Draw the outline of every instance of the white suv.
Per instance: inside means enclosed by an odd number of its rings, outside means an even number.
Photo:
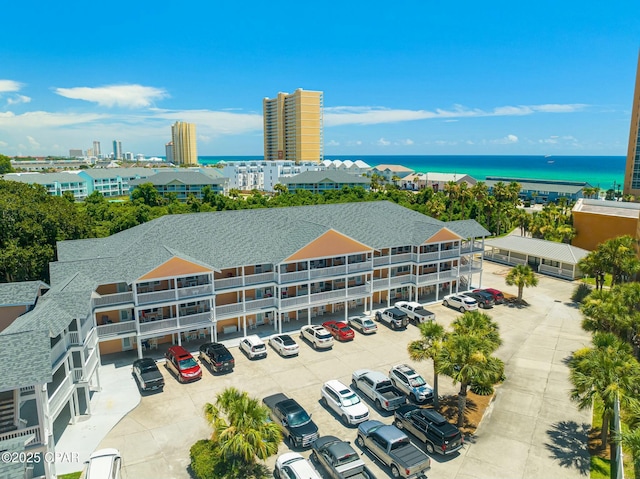
[[[86,462],[86,467],[82,476],[85,479],[121,479],[121,461],[122,463],[120,452],[116,449],[108,448],[95,451],[90,456],[89,461]]]
[[[246,337],[241,341],[239,346],[242,351],[246,354],[249,359],[254,359],[265,358],[267,355],[267,349],[265,343],[256,335],[251,335]]]
[[[457,309],[461,312],[477,310],[478,308],[478,304],[476,300],[461,294],[460,295],[452,294],[444,297],[443,304],[444,306],[448,306]]]
[[[300,454],[293,452],[281,454],[276,461],[274,473],[274,477],[277,479],[321,479],[321,477],[308,461]]]
[[[300,332],[300,336],[310,342],[314,349],[328,349],[333,347],[333,338],[330,332],[322,326],[318,325],[306,325],[301,328]]]
[[[348,387],[337,380],[331,380],[323,384],[321,391],[321,402],[340,416],[345,425],[356,425],[369,419],[369,409],[362,401],[359,396]]]

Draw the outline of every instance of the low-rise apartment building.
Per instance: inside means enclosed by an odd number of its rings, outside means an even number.
[[[256,190],[270,192],[274,192],[274,186],[280,182],[282,178],[293,176],[306,171],[319,171],[325,167],[315,162],[305,162],[297,163],[293,161],[278,160],[272,161],[264,161],[256,160],[254,161],[240,161],[220,162],[222,175],[229,180],[228,185],[228,189],[237,189],[243,191],[247,191]]]
[[[64,193],[68,192],[72,194],[76,200],[84,200],[88,194],[88,190],[87,181],[75,172],[61,172],[59,173],[11,173],[3,175],[3,179],[10,181],[15,181],[30,184],[40,184],[46,189],[48,194],[52,196],[63,196]]]
[[[137,179],[143,179],[155,174],[158,170],[140,167],[134,167],[130,168],[100,168],[81,170],[78,174],[81,178],[85,179],[87,183],[87,190],[88,196],[96,190],[106,197],[128,196],[130,191],[130,182]]]
[[[217,171],[211,171],[208,175],[197,170],[183,170],[179,171],[161,171],[148,177],[129,181],[130,192],[139,185],[149,183],[153,186],[163,198],[167,198],[171,195],[175,195],[178,201],[186,201],[191,196],[197,199],[202,199],[205,187],[208,187],[215,193],[223,194],[228,192],[227,179],[220,176]]]
[[[321,193],[327,191],[333,191],[340,190],[345,187],[352,188],[357,187],[361,187],[368,191],[370,188],[370,179],[365,177],[338,170],[327,170],[325,171],[307,171],[291,177],[282,178],[280,181],[290,192],[294,192],[298,190],[308,191],[314,193]]]

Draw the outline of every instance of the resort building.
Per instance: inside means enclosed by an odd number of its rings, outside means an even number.
[[[519,196],[521,200],[544,204],[557,201],[561,198],[565,198],[568,202],[574,202],[583,197],[583,189],[592,187],[589,183],[583,182],[559,180],[537,179],[531,179],[511,177],[503,177],[487,176],[485,182],[491,193],[496,184],[500,182],[506,185],[515,182],[520,184],[520,192]]]
[[[25,281],[23,282],[0,283],[0,332],[10,325],[16,318],[32,309],[35,305],[39,297],[49,289],[48,285],[40,281]]]
[[[80,170],[77,175],[86,181],[87,187],[88,196],[96,190],[106,197],[127,196],[130,192],[130,182],[137,179],[143,179],[155,174],[156,170],[148,168],[136,167],[130,168],[101,168]]]
[[[434,192],[443,191],[446,185],[450,183],[454,183],[458,185],[465,183],[469,188],[478,182],[474,178],[466,174],[428,172],[430,173],[412,173],[402,178],[398,183],[402,189],[417,191],[428,187],[433,189]]]
[[[596,249],[600,243],[624,235],[628,235],[636,239],[640,239],[640,204],[637,203],[581,199],[572,208],[573,225],[577,233],[572,240],[572,245],[591,251]]]
[[[196,124],[179,121],[172,125],[173,162],[178,165],[190,165],[194,166],[198,164],[196,133]]]
[[[579,278],[583,275],[578,266],[578,262],[590,252],[572,245],[534,238],[523,237],[515,235],[509,235],[504,237],[487,239],[484,243],[485,247],[484,259],[511,265],[528,265],[535,271],[539,273],[571,280]]]
[[[352,161],[350,160],[331,160],[325,159],[322,163],[327,170],[335,169],[334,170],[344,171],[351,174],[362,175],[369,174],[371,167],[365,162],[361,160]]]
[[[392,183],[395,176],[401,179],[415,172],[413,170],[400,165],[383,164],[373,167],[371,170],[371,174],[377,174],[383,177],[387,182]]]
[[[321,162],[324,156],[323,123],[323,93],[319,91],[309,91],[298,88],[293,94],[278,93],[277,97],[272,99],[267,98],[263,100],[264,150],[264,159],[268,161],[283,160],[297,163],[304,162]]]
[[[279,184],[282,178],[293,176],[306,171],[319,171],[324,167],[316,162],[307,162],[297,163],[293,161],[286,161],[282,160],[268,161],[254,160],[256,161],[222,161],[218,164],[223,167],[217,169],[223,176],[229,180],[228,188],[248,192],[254,190],[273,192],[275,184]]]
[[[162,171],[145,178],[131,180],[129,183],[130,193],[138,186],[142,184],[150,183],[164,199],[174,194],[178,201],[187,201],[190,196],[200,199],[203,199],[203,191],[205,187],[208,187],[215,193],[223,194],[228,192],[227,184],[228,180],[224,178],[214,169],[209,169],[208,174],[198,171]]]
[[[352,188],[357,186],[363,188],[368,191],[370,188],[370,178],[344,172],[339,170],[327,170],[325,171],[309,171],[289,177],[281,178],[280,183],[287,187],[288,191],[293,192],[300,190],[308,191],[314,193],[321,193],[327,191],[333,191],[340,190],[344,187]]]
[[[88,194],[88,190],[87,181],[75,172],[45,173],[39,173],[11,173],[3,175],[4,180],[20,182],[30,184],[38,184],[43,186],[51,196],[63,196],[64,193],[68,192],[72,194],[76,200],[84,200]]]
[[[210,340],[235,340],[254,333],[265,337],[276,332],[298,330],[302,325],[321,322],[324,314],[345,315],[379,306],[388,306],[400,298],[437,302],[444,295],[481,284],[484,239],[489,233],[474,220],[442,222],[390,202],[355,203],[176,215],[168,215],[105,238],[58,242],[58,260],[50,264],[52,288],[38,299],[33,308],[13,321],[0,335],[0,403],[5,414],[0,417],[0,446],[5,449],[52,453],[61,429],[91,412],[90,392],[100,390],[99,366],[102,356],[130,351],[132,361],[146,349],[163,351],[173,344]],[[33,465],[29,474],[53,479],[56,465],[45,462]]]
[[[639,51],[633,100],[632,105],[630,128],[628,148],[625,172],[623,192],[626,195],[640,196],[640,53]]]

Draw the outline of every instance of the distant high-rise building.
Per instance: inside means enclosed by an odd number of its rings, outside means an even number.
[[[625,172],[623,192],[626,195],[640,196],[640,53],[639,51],[634,93],[628,148]]]
[[[100,142],[96,140],[94,140],[93,143],[93,152],[94,156],[99,157],[97,158],[101,157],[101,149]]]
[[[173,150],[173,142],[169,142],[165,144],[165,151],[166,161],[170,163],[174,163]]]
[[[117,160],[121,160],[123,159],[122,150],[122,144],[120,140],[114,140],[113,143],[113,151],[114,159]]]
[[[269,161],[278,160],[294,161],[298,163],[311,161],[320,162],[324,159],[323,152],[323,91],[306,91],[298,88],[293,94],[279,93],[275,99],[264,98],[263,103],[264,143],[264,159]]]
[[[172,127],[173,159],[175,164],[182,165],[197,165],[197,161],[196,126],[195,124],[178,121]]]
[[[82,149],[70,149],[69,152],[69,156],[70,158],[83,157],[84,155],[84,153]]]

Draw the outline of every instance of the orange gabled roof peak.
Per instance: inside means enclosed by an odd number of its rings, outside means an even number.
[[[193,262],[174,256],[159,266],[139,278],[139,280],[146,280],[171,277],[176,276],[181,276],[199,273],[209,273],[213,270]]]
[[[459,240],[464,239],[446,227],[445,226],[432,236],[423,243],[430,243],[448,241],[452,241]]]
[[[357,241],[333,229],[330,229],[283,261],[293,261],[305,259],[345,255],[350,254],[364,253],[373,250],[373,248]]]

